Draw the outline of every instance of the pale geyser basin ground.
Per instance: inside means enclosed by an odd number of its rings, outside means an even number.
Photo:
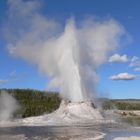
[[[136,140],[140,139],[140,128],[138,127],[134,127],[127,124],[120,123],[113,123],[115,122],[107,123],[108,122],[102,123],[96,123],[91,122],[91,124],[84,124],[86,125],[80,124],[74,125],[74,124],[70,126],[62,125],[64,126],[55,126],[54,124],[50,125],[44,124],[42,127],[42,121],[39,125],[39,121],[38,123],[28,123],[30,124],[24,123],[25,119],[21,119],[21,120],[8,121],[0,123],[0,140],[124,140]]]
[[[47,114],[35,117],[31,117],[23,119],[16,120],[10,121],[6,121],[0,122],[0,140],[103,140],[101,139],[108,140],[120,140],[124,139],[131,140],[135,140],[140,139],[140,128],[133,127],[127,124],[123,124],[122,122],[118,122],[111,120],[107,120],[103,118],[100,114],[98,110],[93,109],[92,104],[88,102],[74,103],[68,103],[62,102],[59,109],[54,112],[50,114]]]
[[[114,120],[115,121],[108,119],[107,121],[106,119],[101,117],[98,110],[93,109],[90,103],[66,104],[62,103],[59,109],[54,112],[50,114],[46,114],[39,116],[35,117],[31,117],[23,119],[17,119],[9,121],[0,121],[0,140],[136,140],[140,139],[140,128],[138,127],[134,127],[119,121],[118,122]],[[83,114],[87,114],[84,117]],[[91,117],[94,116],[94,119]],[[74,107],[75,109],[72,108]]]
[[[15,122],[15,125],[4,126],[4,123],[0,128],[0,140],[139,140],[140,138],[140,128],[136,127],[127,126],[110,124],[102,125],[82,126],[20,126],[21,124],[16,123],[18,124],[17,125],[17,127]],[[9,123],[5,124],[8,125],[8,124]]]

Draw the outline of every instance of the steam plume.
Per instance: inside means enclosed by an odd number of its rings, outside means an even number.
[[[15,112],[19,107],[17,102],[11,95],[4,91],[2,91],[0,95],[0,121],[5,121],[9,120],[13,117],[13,113],[15,113]]]
[[[107,20],[103,21],[98,21],[91,19],[86,19],[77,24],[73,17],[66,21],[65,27],[63,27],[58,23],[53,20],[48,19],[39,13],[38,9],[41,5],[35,1],[28,1],[24,2],[21,0],[14,0],[16,1],[8,0],[9,8],[9,23],[11,24],[6,26],[5,32],[8,39],[8,48],[11,54],[22,58],[32,63],[36,64],[41,71],[48,75],[50,79],[49,88],[59,88],[63,98],[68,99],[74,102],[89,100],[90,96],[95,95],[96,90],[95,89],[98,78],[96,70],[99,66],[107,61],[109,53],[115,50],[119,46],[119,42],[120,38],[125,32],[122,26],[116,21],[112,19]]]

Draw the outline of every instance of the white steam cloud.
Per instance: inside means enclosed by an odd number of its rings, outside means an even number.
[[[0,98],[0,121],[5,121],[10,120],[13,116],[13,115],[15,112],[19,107],[19,106],[16,100],[11,95],[4,91],[1,91]]]
[[[49,88],[59,88],[62,97],[75,102],[87,100],[95,93],[95,87],[98,80],[98,77],[96,73],[96,69],[102,64],[108,60],[108,55],[113,51],[119,46],[120,37],[124,34],[124,29],[119,23],[112,19],[104,21],[98,21],[90,19],[87,19],[77,24],[73,17],[66,21],[65,27],[63,27],[58,23],[53,20],[49,20],[43,16],[38,13],[38,7],[36,2],[34,5],[34,1],[28,1],[24,2],[20,0],[14,0],[16,1],[8,0],[10,12],[9,20],[10,26],[7,25],[5,32],[9,42],[8,46],[9,50],[12,55],[20,57],[32,63],[36,64],[41,71],[48,75],[50,79]],[[17,26],[15,26],[15,21],[16,23]]]

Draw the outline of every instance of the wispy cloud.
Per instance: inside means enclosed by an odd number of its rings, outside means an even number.
[[[131,62],[137,61],[139,58],[136,56],[134,56],[131,58]]]
[[[10,81],[7,79],[0,79],[0,85],[8,83]]]
[[[122,55],[122,56],[118,54],[115,54],[111,56],[108,61],[111,63],[116,62],[122,62],[120,63],[128,62],[128,58],[126,54]]]
[[[131,20],[135,19],[136,18],[132,16],[128,16],[128,19]]]
[[[140,71],[140,67],[136,68],[133,70],[137,71]]]
[[[22,73],[18,74],[16,70],[11,71],[9,74],[7,74],[9,75],[4,78],[1,78],[0,81],[0,85],[6,84],[10,82],[15,82],[15,81],[23,79],[26,75],[27,77],[27,74],[26,73]]]
[[[136,75],[127,73],[120,73],[116,75],[114,75],[109,77],[110,80],[134,80],[136,77]]]
[[[15,69],[14,71],[13,71],[8,75],[11,77],[16,77],[17,75],[17,73]]]
[[[140,61],[138,57],[137,56],[133,56],[129,65],[131,67],[140,67]]]

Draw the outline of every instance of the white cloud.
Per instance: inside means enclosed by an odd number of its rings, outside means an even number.
[[[109,59],[109,62],[127,62],[128,60],[128,58],[126,54],[122,55],[122,56],[118,54],[116,54],[112,55]]]
[[[119,74],[111,76],[109,79],[114,80],[134,80],[136,77],[137,76],[132,74],[126,73],[119,73]]]

